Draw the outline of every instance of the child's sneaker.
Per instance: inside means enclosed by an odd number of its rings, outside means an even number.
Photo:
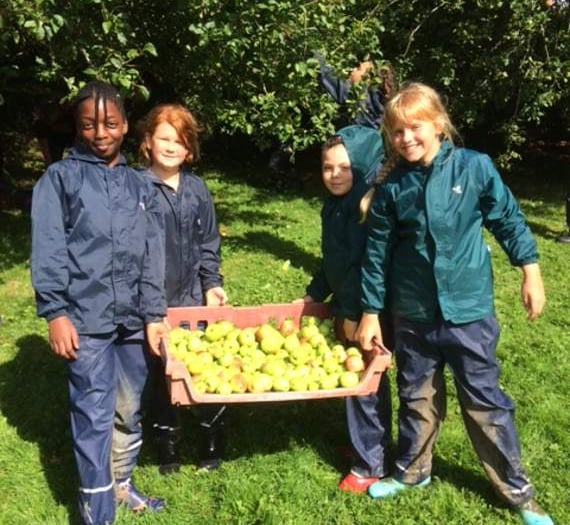
[[[398,493],[405,490],[414,488],[425,487],[431,483],[431,477],[428,477],[417,484],[407,484],[400,482],[393,478],[388,478],[372,484],[368,489],[369,495],[373,498],[384,498],[396,495]]]
[[[343,478],[339,484],[339,489],[345,491],[356,493],[361,493],[366,491],[368,487],[380,479],[377,477],[363,477],[356,474],[351,472]]]
[[[127,479],[116,483],[115,491],[118,504],[127,506],[131,510],[134,512],[139,512],[144,511],[155,512],[165,509],[165,504],[164,500],[157,498],[145,496],[138,491],[129,478]]]
[[[521,517],[524,525],[555,525],[550,516],[532,499],[527,502],[514,508]]]

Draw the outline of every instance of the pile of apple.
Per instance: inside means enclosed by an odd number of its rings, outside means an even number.
[[[252,327],[238,328],[226,320],[220,320],[209,324],[203,331],[175,328],[170,332],[168,350],[171,358],[184,362],[191,376],[193,385],[197,392],[227,395],[232,394],[298,391],[328,390],[341,387],[352,388],[359,384],[365,365],[360,351],[355,347],[346,348],[335,339],[332,321],[311,316],[302,316],[298,327],[293,319],[286,319],[278,326],[267,323]]]

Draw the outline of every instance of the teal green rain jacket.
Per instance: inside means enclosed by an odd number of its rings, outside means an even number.
[[[319,302],[331,296],[332,315],[358,321],[361,315],[360,293],[361,267],[366,241],[366,225],[360,222],[359,204],[362,197],[368,190],[374,180],[384,156],[383,142],[378,131],[365,126],[353,125],[340,129],[336,134],[341,137],[350,159],[353,178],[353,185],[350,191],[343,196],[338,197],[330,195],[326,198],[321,211],[322,236],[321,240],[322,260],[321,265],[305,292]]]
[[[490,158],[486,155],[444,142],[431,165],[425,166],[402,163],[396,167],[384,184],[377,188],[368,217],[369,235],[362,275],[362,289],[363,311],[373,313],[382,311],[389,282],[390,306],[394,315],[416,321],[432,321],[440,314],[447,322],[462,323],[478,320],[494,314],[492,271],[489,248],[484,239],[482,226],[489,230],[507,254],[512,265],[519,266],[537,262],[538,256],[536,244],[519,206],[510,191],[503,183]]]

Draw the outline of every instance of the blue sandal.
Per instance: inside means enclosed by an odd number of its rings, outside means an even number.
[[[138,491],[129,478],[116,484],[116,494],[117,504],[124,505],[134,512],[139,512],[144,511],[155,512],[163,510],[166,506],[163,499],[145,496]]]

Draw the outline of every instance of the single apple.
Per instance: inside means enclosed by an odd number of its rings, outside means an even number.
[[[331,390],[337,388],[339,380],[339,375],[335,373],[324,375],[320,380],[321,389],[326,390]]]
[[[240,333],[237,338],[239,343],[243,346],[250,346],[255,344],[256,340],[256,327],[247,327],[242,329]]]
[[[348,371],[357,372],[364,370],[365,366],[364,360],[360,354],[358,355],[349,355],[344,362],[344,366]]]
[[[290,384],[289,380],[285,377],[274,377],[273,380],[273,390],[277,392],[285,392],[289,391],[291,387]]]
[[[279,328],[280,333],[284,336],[288,336],[289,335],[294,334],[297,332],[298,328],[294,320],[290,318],[285,318],[282,322]]]
[[[352,388],[358,385],[360,380],[359,376],[357,372],[347,370],[343,372],[340,376],[339,381],[341,386],[345,388]]]

